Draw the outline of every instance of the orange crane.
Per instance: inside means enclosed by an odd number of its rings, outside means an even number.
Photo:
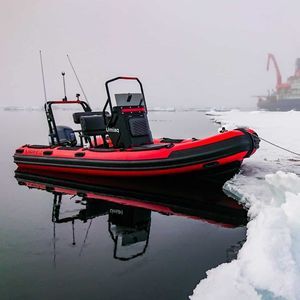
[[[278,66],[277,62],[274,55],[270,53],[268,54],[267,65],[267,71],[269,71],[270,61],[272,61],[274,65],[276,72],[276,80],[277,78],[276,87],[277,91],[284,89],[286,89],[290,88],[290,84],[288,83],[282,83],[282,79],[279,67]]]

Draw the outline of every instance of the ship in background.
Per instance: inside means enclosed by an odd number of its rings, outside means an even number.
[[[268,54],[267,67],[269,71],[270,63],[273,62],[275,68],[276,74],[276,90],[266,96],[259,96],[258,99],[257,108],[272,111],[286,111],[295,110],[300,111],[300,58],[296,58],[295,71],[294,75],[290,76],[286,83],[282,82],[282,79],[280,70],[274,55],[272,54]]]

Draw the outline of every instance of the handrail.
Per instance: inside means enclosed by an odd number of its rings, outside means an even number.
[[[105,117],[105,112],[108,104],[112,115],[113,108],[109,88],[109,84],[112,82],[119,80],[133,80],[137,81],[140,87],[141,92],[143,97],[143,100],[146,112],[147,112],[147,107],[145,98],[144,93],[143,87],[141,82],[137,77],[123,76],[120,76],[113,78],[105,82],[105,86],[107,95],[107,100],[104,106],[103,110],[103,114]],[[107,124],[106,119],[104,116],[105,120],[105,124]]]
[[[56,138],[56,142],[59,146],[60,142],[56,124],[55,119],[52,108],[53,103],[54,104],[77,104],[81,105],[84,111],[92,111],[90,107],[87,102],[79,100],[72,100],[68,101],[64,100],[55,100],[51,101],[47,101],[44,105],[44,107],[47,119],[49,130],[50,137],[52,145],[53,144],[55,144],[55,140],[54,137]]]

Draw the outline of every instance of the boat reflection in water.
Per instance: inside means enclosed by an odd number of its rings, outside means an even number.
[[[169,216],[175,215],[180,217],[203,221],[223,227],[235,228],[247,224],[247,212],[235,201],[227,197],[215,183],[201,182],[192,177],[172,177],[162,180],[158,178],[122,179],[80,176],[43,172],[25,172],[18,169],[14,173],[19,184],[30,188],[42,190],[53,195],[52,221],[54,225],[54,242],[55,240],[55,224],[71,223],[73,230],[73,245],[76,245],[74,226],[75,220],[86,222],[90,221],[80,252],[81,255],[87,239],[92,219],[108,215],[108,232],[114,244],[113,257],[119,260],[126,261],[145,254],[149,243],[151,220],[151,212],[157,212]],[[70,216],[61,216],[61,210],[64,200],[71,201],[69,196],[76,196],[75,203],[84,207]]]

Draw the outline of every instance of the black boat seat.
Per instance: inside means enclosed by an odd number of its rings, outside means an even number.
[[[106,128],[103,115],[85,115],[80,117],[80,121],[82,132],[82,136],[88,140],[91,146],[97,146],[96,137],[97,136],[101,136],[103,140],[104,145],[107,145],[106,140]],[[90,137],[94,137],[94,144],[92,144]]]
[[[88,111],[86,112],[77,112],[73,113],[73,120],[75,124],[80,124],[80,121],[81,117],[90,116],[95,116],[95,115],[99,116],[103,116],[103,112],[101,111]],[[106,115],[108,116],[109,114],[107,113]]]

